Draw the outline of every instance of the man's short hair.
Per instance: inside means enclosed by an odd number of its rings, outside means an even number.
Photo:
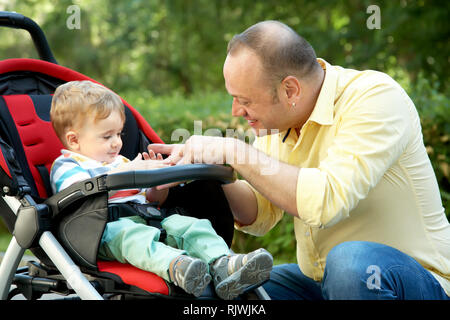
[[[301,78],[306,78],[314,74],[320,67],[314,50],[308,42],[288,26],[278,21],[263,21],[252,26],[243,32],[234,36],[228,44],[227,54],[232,55],[239,52],[243,47],[252,50],[256,55],[260,57],[265,74],[272,83],[280,83],[286,76],[291,75]]]
[[[113,111],[118,111],[125,122],[125,112],[123,104],[119,96],[100,84],[85,80],[86,81],[71,81],[59,86],[54,93],[51,106],[50,115],[52,125],[56,133],[62,142],[65,143],[65,134],[68,130],[82,127],[83,123],[88,119],[93,119],[94,123],[102,119],[106,119]]]

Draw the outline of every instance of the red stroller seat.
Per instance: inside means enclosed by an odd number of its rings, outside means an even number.
[[[131,297],[150,297],[171,296],[192,298],[154,274],[117,262],[96,261],[98,238],[106,222],[93,215],[92,221],[98,221],[87,227],[97,232],[91,237],[69,236],[61,231],[59,226],[66,217],[78,215],[84,204],[110,190],[138,187],[148,187],[181,180],[196,180],[191,183],[171,189],[166,205],[182,207],[199,218],[209,218],[218,233],[231,245],[233,233],[233,219],[220,185],[233,180],[232,168],[210,165],[194,165],[178,166],[145,172],[137,171],[93,178],[76,184],[55,195],[50,194],[49,175],[51,164],[60,153],[62,145],[51,127],[49,116],[52,94],[58,85],[73,80],[93,80],[77,72],[56,64],[40,28],[29,19],[17,14],[0,12],[18,26],[22,25],[32,34],[41,56],[49,61],[29,59],[12,59],[0,61],[0,178],[2,197],[0,201],[0,214],[13,237],[0,267],[0,298],[4,299],[20,293],[30,299],[39,298],[43,293],[54,292],[65,295],[74,292],[83,299],[99,299],[112,296]],[[144,151],[149,143],[163,143],[151,127],[139,113],[122,99],[126,110],[122,155],[133,159],[138,152]],[[40,262],[30,262],[26,268],[16,269],[25,249],[30,249]],[[12,292],[8,292],[11,283],[17,286]],[[0,18],[0,25],[6,20]]]

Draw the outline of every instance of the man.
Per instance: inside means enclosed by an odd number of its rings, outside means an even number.
[[[223,187],[234,216],[236,228],[254,235],[264,235],[280,220],[284,212],[294,217],[298,264],[276,265],[265,288],[273,299],[449,299],[450,289],[450,226],[445,216],[435,176],[423,144],[419,117],[413,103],[401,87],[386,74],[373,71],[358,71],[331,65],[322,59],[317,59],[313,48],[289,27],[277,21],[265,21],[251,27],[231,40],[223,70],[226,89],[233,96],[232,115],[245,118],[257,136],[253,146],[232,138],[193,136],[183,145],[151,145],[149,149],[170,155],[168,159],[174,163],[228,163],[245,179]]]

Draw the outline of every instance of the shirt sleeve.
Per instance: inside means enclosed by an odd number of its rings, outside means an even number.
[[[74,183],[87,179],[92,178],[88,171],[84,169],[73,159],[69,157],[60,157],[56,159],[52,166],[50,175],[50,179],[52,190],[55,194],[66,188]]]
[[[242,225],[236,222],[235,223],[235,228],[240,231],[251,234],[257,236],[262,236],[272,229],[279,221],[283,216],[284,213],[282,209],[274,205],[262,195],[252,186],[246,181],[242,180],[254,193],[256,198],[258,211],[256,220],[250,225]],[[256,138],[253,144],[253,147],[263,152],[266,152],[267,142],[267,137],[260,138]]]
[[[382,84],[353,99],[356,101],[337,118],[336,135],[326,157],[320,164],[318,168],[301,168],[299,174],[297,182],[297,207],[300,219],[312,227],[325,227],[330,226],[349,216],[350,211],[375,187],[385,173],[399,158],[405,149],[409,140],[411,119],[407,97],[403,90],[394,84]]]
[[[255,194],[257,202],[258,211],[256,220],[250,225],[241,225],[235,221],[235,228],[243,232],[251,234],[255,236],[262,236],[272,229],[279,221],[283,216],[284,213],[283,210],[275,206],[251,186],[247,181],[243,180]]]

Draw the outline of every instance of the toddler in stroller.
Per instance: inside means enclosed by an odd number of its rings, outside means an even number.
[[[209,221],[184,215],[182,210],[158,210],[156,206],[161,206],[167,197],[168,190],[158,190],[151,188],[146,190],[136,189],[119,190],[108,195],[109,210],[110,214],[101,239],[98,255],[102,260],[116,260],[129,263],[141,269],[155,273],[167,281],[175,284],[194,296],[200,296],[212,278],[217,295],[223,299],[233,299],[249,288],[260,284],[269,278],[273,260],[270,254],[264,249],[259,249],[247,254],[233,254],[226,243],[214,230]],[[124,108],[119,97],[104,87],[89,81],[72,81],[58,87],[53,98],[50,114],[53,127],[65,148],[53,164],[50,175],[53,192],[59,192],[76,182],[107,173],[136,170],[148,170],[165,166],[160,155],[155,155],[152,151],[140,154],[132,161],[118,154],[122,146],[121,133],[125,119]],[[152,226],[148,216],[160,216],[162,229]]]

